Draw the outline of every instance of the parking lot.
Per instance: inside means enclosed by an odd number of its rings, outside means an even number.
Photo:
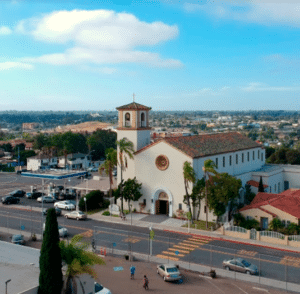
[[[97,280],[114,293],[130,294],[133,293],[141,293],[145,291],[142,286],[143,275],[147,275],[149,282],[149,292],[154,293],[173,293],[187,293],[191,294],[195,293],[226,294],[255,294],[270,293],[275,294],[288,293],[292,293],[256,284],[220,277],[213,279],[203,276],[198,273],[184,270],[180,270],[183,275],[183,282],[164,282],[161,276],[158,275],[156,269],[157,264],[140,261],[127,261],[121,257],[105,256],[106,266],[96,266],[96,272],[98,276]],[[130,267],[132,263],[136,267],[135,280],[130,280]]]

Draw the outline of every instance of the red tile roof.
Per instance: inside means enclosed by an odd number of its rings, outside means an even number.
[[[121,106],[116,108],[118,110],[150,110],[153,108],[145,106],[141,104],[134,102],[132,102],[132,103]]]
[[[261,147],[263,146],[253,141],[249,138],[237,132],[230,132],[228,133],[224,133],[208,134],[198,135],[187,137],[165,138],[164,140],[169,144],[182,151],[192,158],[205,157],[220,154],[238,151],[254,148]]]
[[[239,211],[245,211],[251,209],[257,208],[262,210],[275,216],[277,215],[267,210],[262,206],[269,205],[289,214],[296,217],[296,218],[300,219],[300,190],[294,190],[291,196],[286,190],[280,194],[258,193],[253,200],[250,205],[244,207]]]
[[[247,182],[248,185],[258,188],[259,186],[259,182],[252,180],[251,180]],[[266,188],[269,186],[264,184],[263,187]]]

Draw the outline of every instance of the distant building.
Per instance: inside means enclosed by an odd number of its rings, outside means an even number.
[[[35,129],[39,127],[39,123],[24,123],[23,122],[22,127],[23,132],[28,131],[34,130]]]

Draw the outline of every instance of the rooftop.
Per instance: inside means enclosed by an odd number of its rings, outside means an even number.
[[[151,110],[151,107],[148,107],[138,103],[134,102],[130,103],[116,108],[118,110]]]

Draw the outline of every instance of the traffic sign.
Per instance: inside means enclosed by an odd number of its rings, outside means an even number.
[[[154,231],[152,230],[150,230],[150,239],[153,240],[155,235]]]
[[[21,227],[21,230],[25,230],[25,226],[23,224]]]

